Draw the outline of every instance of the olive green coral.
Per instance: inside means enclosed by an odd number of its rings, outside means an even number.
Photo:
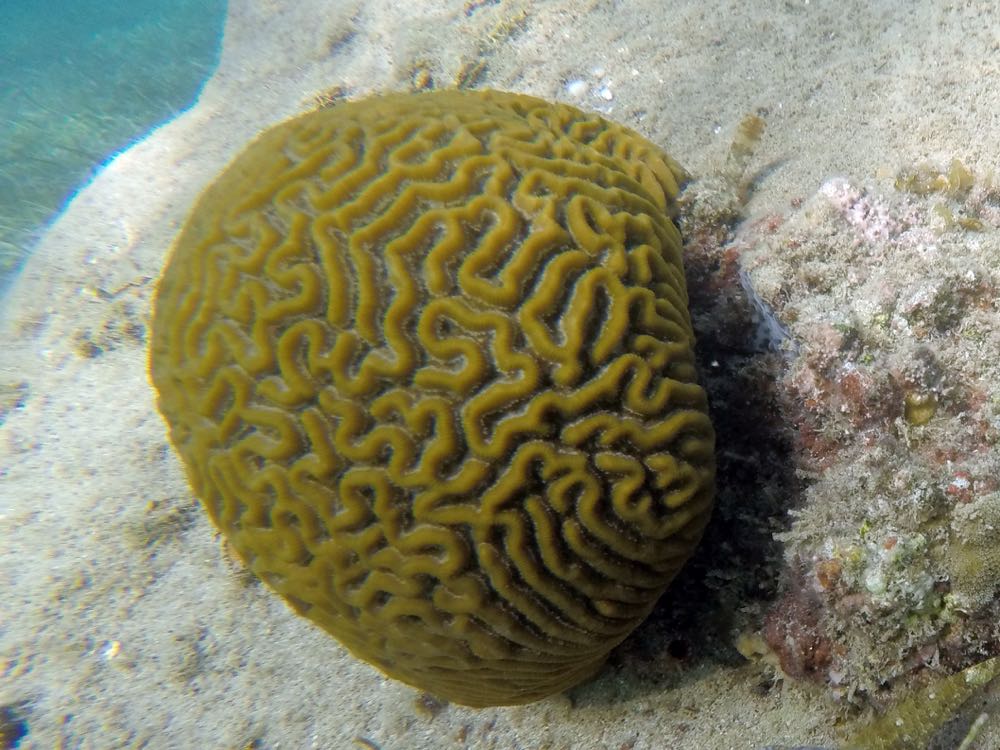
[[[960,672],[938,680],[909,697],[887,714],[876,719],[847,741],[844,750],[906,750],[924,748],[941,726],[952,717],[959,707],[1000,675],[1000,657],[994,657],[967,668]]]
[[[951,601],[958,610],[975,611],[986,606],[995,597],[1000,581],[1000,551],[997,540],[1000,529],[1000,492],[992,492],[971,502],[956,504],[952,512],[951,544],[948,549],[948,568],[951,580]]]
[[[155,302],[150,364],[160,404],[197,496],[246,563],[296,609],[390,675],[463,704],[520,704],[569,687],[596,671],[612,648],[642,620],[695,546],[709,515],[713,495],[714,439],[704,392],[697,383],[679,234],[671,219],[681,171],[669,158],[634,132],[572,108],[510,93],[449,91],[376,98],[308,113],[270,129],[251,144],[202,195],[173,248]]]

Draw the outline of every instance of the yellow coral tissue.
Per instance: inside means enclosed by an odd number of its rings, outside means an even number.
[[[305,114],[267,130],[247,147],[200,197],[171,251],[155,299],[150,366],[160,406],[193,488],[213,521],[251,569],[294,608],[386,674],[454,701],[473,706],[525,703],[567,688],[596,672],[609,652],[645,617],[699,540],[713,501],[714,437],[694,361],[679,233],[672,220],[681,169],[659,149],[628,129],[567,106],[500,92],[443,91],[367,99]]]

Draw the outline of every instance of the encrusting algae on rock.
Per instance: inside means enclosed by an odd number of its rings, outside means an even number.
[[[576,684],[598,670],[610,650],[643,620],[700,539],[713,502],[714,434],[697,378],[675,203],[683,173],[672,160],[632,131],[570,107],[501,92],[441,92],[375,98],[311,112],[274,127],[257,138],[202,195],[174,246],[155,299],[150,366],[160,405],[193,487],[212,519],[252,570],[302,613],[387,674],[457,702],[477,706],[528,702]]]
[[[906,716],[923,716],[927,733],[888,743],[885,721],[858,735],[854,748],[925,747],[935,729],[933,748],[971,747],[976,731],[991,732],[984,712],[964,741],[958,732],[953,703],[935,699],[954,693],[944,687],[994,668],[992,659],[961,671],[965,665],[996,653],[1000,637],[997,593],[999,580],[996,443],[1000,432],[996,263],[1000,258],[1000,190],[989,175],[977,175],[956,160],[944,173],[927,166],[901,171],[895,185],[862,186],[840,177],[827,181],[812,199],[792,198],[790,212],[743,221],[748,178],[732,167],[690,181],[682,198],[682,223],[696,329],[728,339],[730,352],[716,353],[706,380],[720,433],[719,505],[707,542],[715,550],[720,516],[732,515],[727,497],[733,438],[725,423],[738,405],[726,397],[718,372],[753,382],[753,389],[768,390],[760,371],[770,373],[781,421],[770,430],[791,435],[792,449],[769,458],[743,449],[734,456],[760,471],[784,459],[799,481],[777,490],[785,500],[773,512],[785,557],[781,590],[756,617],[734,618],[737,651],[765,667],[763,691],[780,678],[824,684],[817,696],[842,703],[845,718],[876,709],[907,725]],[[726,164],[746,164],[745,149],[734,149]],[[743,597],[740,610],[753,613],[754,599]],[[722,312],[706,323],[705,305]],[[982,694],[972,679],[967,697]],[[893,711],[899,695],[914,695]],[[756,331],[745,325],[751,307]],[[752,492],[744,496],[745,505],[757,505]]]
[[[925,166],[900,171],[895,181],[884,178],[866,185],[842,178],[828,179],[813,197],[799,202],[789,214],[750,226],[734,244],[754,289],[797,342],[781,379],[783,417],[796,430],[796,468],[805,484],[788,531],[780,535],[787,561],[810,596],[809,618],[815,625],[808,638],[780,644],[786,662],[821,643],[827,659],[810,677],[829,685],[835,696],[850,702],[891,702],[890,684],[903,686],[924,668],[955,672],[971,662],[995,654],[1000,640],[997,582],[995,497],[1000,466],[1000,331],[999,327],[1000,190],[991,179],[954,162],[942,171]],[[768,618],[790,621],[786,632],[794,632],[798,614],[779,601]]]

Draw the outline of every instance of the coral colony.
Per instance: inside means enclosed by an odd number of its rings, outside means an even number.
[[[672,221],[682,172],[667,156],[632,131],[567,106],[500,92],[438,92],[376,98],[310,112],[265,132],[208,188],[179,238],[157,291],[150,365],[172,436],[208,513],[255,573],[286,597],[290,604],[386,673],[456,702],[477,706],[529,702],[572,686],[599,670],[610,650],[643,620],[700,539],[714,496],[714,436],[704,390],[698,385],[678,230]]]

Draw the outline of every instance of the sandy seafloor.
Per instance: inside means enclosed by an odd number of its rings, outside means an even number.
[[[995,169],[1000,138],[1000,27],[994,2],[919,2],[664,0],[502,2],[231,0],[220,67],[194,107],[115,159],[72,203],[48,231],[2,305],[0,368],[4,400],[0,437],[0,704],[18,706],[29,726],[24,748],[420,748],[623,748],[758,748],[772,744],[836,745],[838,707],[823,690],[788,683],[763,691],[758,667],[696,655],[636,684],[621,663],[576,692],[523,707],[475,711],[451,705],[432,711],[417,704],[418,693],[361,664],[260,586],[247,586],[193,501],[156,409],[147,373],[145,341],[151,295],[171,240],[199,192],[254,133],[302,110],[319,91],[340,85],[350,97],[408,88],[414,68],[425,65],[438,85],[449,85],[467,61],[487,63],[475,84],[538,95],[601,111],[659,143],[696,175],[709,170],[727,153],[735,126],[746,113],[763,112],[768,127],[754,160],[775,165],[759,182],[745,211],[750,218],[783,211],[835,175],[859,180],[924,159],[960,158],[973,169]],[[517,33],[496,33],[503,20],[517,19]],[[1000,738],[983,737],[977,747],[1000,747]]]

